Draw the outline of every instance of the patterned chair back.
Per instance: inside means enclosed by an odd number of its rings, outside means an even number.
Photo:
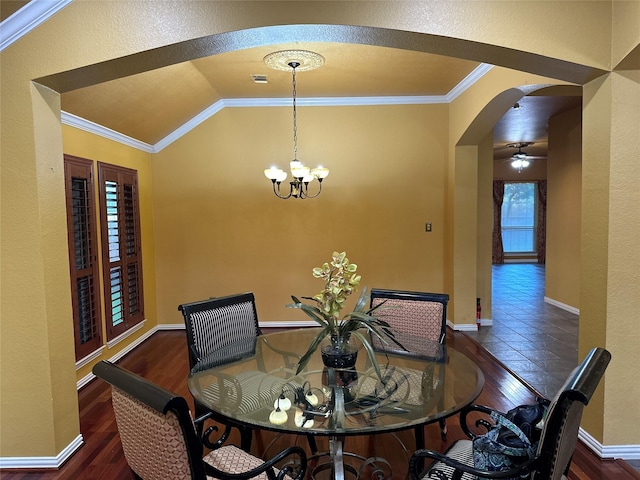
[[[192,479],[188,453],[180,423],[175,413],[171,411],[164,415],[132,397],[116,387],[112,387],[112,401],[119,433],[126,460],[131,469],[140,477],[144,479]]]
[[[443,344],[445,339],[446,325],[446,310],[449,297],[447,294],[415,292],[407,291],[371,289],[371,307],[384,303],[384,309],[381,313],[382,318],[390,324],[392,331],[405,333],[417,337]],[[380,341],[374,338],[373,343],[374,347],[382,348]]]
[[[139,478],[150,479],[181,480],[186,479],[202,480],[206,478],[202,461],[203,447],[196,434],[187,402],[182,398],[130,372],[108,362],[100,362],[93,368],[95,374],[112,385],[112,403],[125,458],[130,468]]]
[[[216,352],[221,352],[231,345],[235,345],[241,350],[255,348],[255,343],[251,341],[261,334],[259,327],[254,295],[250,292],[183,304],[177,308],[183,313],[186,329],[190,363],[191,368],[199,361]],[[245,351],[228,351],[230,360],[245,353]]]

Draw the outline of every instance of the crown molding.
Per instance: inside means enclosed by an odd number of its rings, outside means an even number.
[[[44,22],[60,10],[72,2],[72,0],[32,0],[29,2],[6,19],[0,23],[0,52]]]
[[[482,63],[477,67],[468,75],[445,96],[449,104],[451,102],[481,78],[493,68],[493,65],[489,64]]]
[[[234,99],[222,99],[214,103],[153,145],[145,143],[67,112],[62,111],[62,122],[67,125],[82,129],[89,132],[144,151],[156,154],[225,108],[287,107],[291,106],[291,98],[236,98]],[[337,97],[297,98],[297,105],[302,106],[363,106],[437,104],[449,103],[471,86],[494,66],[487,64],[480,64],[446,95],[436,96],[392,96],[370,97]]]
[[[157,153],[153,146],[113,130],[70,113],[63,111],[61,113],[61,122],[66,125],[74,127],[88,132],[149,153]]]
[[[265,99],[245,98],[219,100],[179,127],[154,145],[150,145],[118,132],[70,113],[62,111],[61,122],[65,124],[149,153],[157,153],[224,108],[229,107],[261,107],[288,106],[292,103],[290,98]],[[428,104],[449,103],[472,85],[494,66],[487,64],[480,64],[445,96],[395,96],[373,97],[339,97],[301,98],[297,100],[300,106],[354,106]],[[32,0],[0,24],[0,51],[7,47],[48,19],[74,0]]]

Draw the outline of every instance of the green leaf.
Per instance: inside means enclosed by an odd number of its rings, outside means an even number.
[[[370,300],[370,298],[368,294],[368,288],[365,286],[362,291],[356,303],[354,310],[356,312],[363,312],[365,311]]]
[[[353,332],[354,335],[358,337],[361,341],[367,353],[373,367],[379,379],[382,379],[380,368],[374,351],[372,346],[369,341],[370,340],[366,338],[359,332]]]
[[[330,334],[330,330],[326,327],[319,332],[310,344],[305,354],[301,358],[298,363],[298,366],[296,371],[296,375],[300,373],[304,369],[308,363],[311,357],[316,351],[321,342]]]
[[[325,315],[321,311],[318,307],[309,305],[302,303],[296,298],[292,296],[293,300],[297,303],[285,305],[288,308],[296,308],[301,309],[304,313],[321,326],[328,326],[329,324]]]

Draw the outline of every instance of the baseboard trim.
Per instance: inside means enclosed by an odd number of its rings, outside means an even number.
[[[578,315],[580,314],[580,310],[579,309],[564,303],[557,301],[545,296],[544,298],[544,302],[555,306],[571,313]]]
[[[116,362],[132,351],[138,346],[142,344],[145,340],[151,337],[156,331],[160,330],[159,326],[155,326],[135,340],[127,346],[125,348],[108,359],[108,361],[112,362]],[[92,372],[77,381],[77,390],[79,390],[93,380],[95,376]]]
[[[301,320],[297,321],[271,321],[259,322],[260,327],[269,328],[286,328],[290,327],[294,328],[315,327],[320,327],[317,323],[311,320]]]
[[[81,433],[61,452],[53,457],[0,457],[0,468],[12,469],[45,468],[59,468],[84,442]],[[620,445],[604,446],[586,431],[580,428],[579,433],[579,439],[600,458],[618,458],[624,460],[635,460],[640,459],[640,445]],[[176,330],[185,329],[183,324],[161,324],[151,329],[126,348],[108,360],[115,362],[129,353],[159,330]],[[267,321],[259,324],[266,328],[299,327],[316,326],[315,322],[309,321]],[[458,331],[477,331],[477,324],[457,324],[447,321],[447,325],[451,328]],[[78,389],[90,382],[96,376],[89,374],[78,382]],[[485,325],[484,318],[480,324]]]
[[[606,446],[597,441],[593,436],[580,427],[579,431],[578,438],[601,459],[640,460],[640,445],[616,445]]]
[[[63,463],[71,457],[75,451],[81,447],[84,443],[82,435],[80,433],[75,439],[56,456],[44,457],[0,457],[0,468],[7,469],[34,469],[39,468],[56,469],[61,467]]]
[[[447,326],[456,331],[478,331],[478,327],[476,323],[468,324],[455,324],[447,319]],[[493,325],[492,319],[481,319],[481,327],[489,327]]]
[[[183,322],[179,324],[160,324],[156,327],[158,331],[181,330],[185,330],[185,326]]]

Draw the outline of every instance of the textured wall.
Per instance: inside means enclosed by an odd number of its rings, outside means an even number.
[[[264,177],[262,170],[275,163],[287,169],[292,153],[290,108],[226,109],[160,153],[153,159],[154,216],[157,257],[159,317],[160,323],[181,323],[176,307],[183,302],[251,290],[256,296],[260,321],[307,320],[299,311],[283,308],[292,294],[313,296],[323,285],[311,275],[312,268],[329,260],[333,250],[346,251],[351,261],[358,264],[363,286],[442,291],[443,191],[447,133],[447,105],[417,106],[343,107],[309,107],[298,109],[298,157],[309,165],[322,164],[331,169],[319,198],[281,200],[272,195],[271,182]],[[435,231],[425,234],[424,221],[432,221]]]

